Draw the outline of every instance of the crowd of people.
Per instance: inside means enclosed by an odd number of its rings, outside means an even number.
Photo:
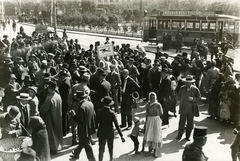
[[[146,53],[138,45],[135,50],[128,44],[117,45],[107,37],[105,44],[113,44],[114,54],[109,57],[100,58],[97,51],[100,41],[90,45],[87,50],[81,47],[77,40],[69,39],[65,29],[62,38],[56,35],[46,34],[40,35],[34,32],[29,37],[21,26],[18,34],[10,43],[8,35],[4,35],[2,41],[4,45],[1,49],[0,86],[1,110],[0,123],[2,138],[22,136],[31,136],[33,140],[33,149],[41,160],[50,160],[50,153],[55,154],[62,149],[63,136],[72,133],[72,145],[79,145],[72,153],[72,157],[77,158],[84,147],[89,160],[96,160],[91,146],[93,142],[92,135],[97,131],[99,142],[99,161],[102,161],[106,142],[109,150],[110,160],[113,160],[114,130],[114,124],[123,142],[125,142],[121,129],[125,128],[128,130],[132,129],[131,138],[134,143],[134,150],[138,155],[139,143],[138,138],[140,121],[138,117],[133,118],[132,110],[138,102],[146,101],[146,114],[145,123],[143,131],[144,137],[142,148],[149,147],[148,156],[153,152],[154,157],[159,157],[160,149],[163,145],[162,136],[162,126],[169,124],[170,111],[176,117],[176,110],[177,100],[180,100],[179,112],[180,116],[177,139],[181,140],[187,121],[186,132],[186,140],[189,141],[193,128],[194,117],[199,116],[198,103],[202,96],[206,97],[209,104],[209,118],[220,120],[225,126],[233,124],[237,127],[239,123],[240,107],[239,97],[240,73],[234,74],[231,60],[225,56],[225,45],[209,51],[213,54],[211,60],[206,60],[206,56],[202,55],[198,42],[192,49],[191,55],[185,52],[178,54],[171,63],[168,59],[168,54],[164,53],[158,49],[153,62],[146,57]],[[117,122],[116,114],[121,114],[121,125]]]

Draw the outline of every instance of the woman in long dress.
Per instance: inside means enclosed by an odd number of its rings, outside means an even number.
[[[143,141],[143,145],[146,147],[147,145],[149,148],[149,150],[146,156],[147,156],[151,155],[152,151],[153,150],[154,150],[154,154],[153,152],[154,157],[158,157],[159,155],[159,150],[162,146],[162,122],[161,118],[160,118],[163,113],[163,110],[161,105],[157,100],[157,98],[156,93],[152,92],[150,93],[149,94],[149,101],[146,105],[146,116],[145,133]]]

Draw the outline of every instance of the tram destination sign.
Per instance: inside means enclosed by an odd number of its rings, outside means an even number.
[[[213,11],[196,11],[180,10],[170,10],[168,11],[164,11],[160,12],[160,15],[165,16],[200,16],[198,17],[204,16],[202,17],[207,16],[215,16],[216,13]]]

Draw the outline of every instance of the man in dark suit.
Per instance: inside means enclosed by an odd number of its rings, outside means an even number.
[[[122,72],[123,77],[122,92],[122,96],[121,113],[121,128],[126,127],[126,121],[128,124],[127,130],[130,130],[132,126],[132,109],[133,99],[131,95],[134,92],[140,89],[139,85],[129,76],[129,71],[126,69],[125,68]]]
[[[73,119],[77,122],[78,126],[79,145],[78,146],[75,150],[73,150],[71,157],[79,159],[79,155],[82,149],[85,148],[86,153],[89,160],[90,161],[94,161],[96,160],[94,154],[93,155],[93,150],[91,146],[91,135],[95,133],[95,114],[94,107],[92,103],[93,102],[88,101],[88,94],[83,90],[79,91],[77,91],[77,96],[82,99],[81,100],[79,106],[76,110],[76,114],[73,109],[72,111],[71,109],[70,113],[73,117]]]
[[[183,41],[183,39],[182,41],[183,37],[179,30],[178,31],[178,32],[175,37],[176,39],[176,53],[180,52],[181,54],[181,49]]]
[[[111,84],[105,79],[107,74],[106,73],[104,70],[99,68],[98,71],[98,78],[99,82],[97,82],[97,86],[95,91],[92,92],[93,95],[95,95],[94,98],[94,100],[92,100],[94,104],[95,112],[96,112],[100,109],[102,108],[101,99],[105,96],[109,96],[111,91]]]
[[[28,131],[25,130],[29,130],[30,114],[30,107],[28,103],[28,101],[32,99],[29,95],[30,94],[24,93],[20,93],[20,95],[16,97],[18,99],[18,103],[16,105],[19,109],[21,114],[20,121],[22,129],[22,135],[25,136],[29,135]]]
[[[119,111],[118,94],[118,90],[121,86],[121,83],[120,74],[116,72],[116,65],[112,65],[114,64],[110,65],[110,70],[112,71],[108,74],[107,79],[110,82],[111,86],[111,95],[113,99],[114,103],[114,106],[113,104],[115,112],[118,113]]]
[[[154,62],[154,64],[152,68],[150,69],[149,70],[148,74],[147,76],[150,88],[150,91],[153,92],[157,93],[157,91],[158,91],[161,80],[161,69],[162,71],[160,63],[158,59],[155,59]]]
[[[98,127],[98,131],[97,135],[99,139],[99,161],[102,161],[105,148],[106,141],[107,141],[109,152],[110,157],[110,161],[114,160],[113,159],[113,155],[114,133],[113,122],[118,132],[121,137],[122,142],[125,142],[125,140],[123,137],[123,135],[119,127],[116,115],[110,108],[110,106],[114,104],[114,102],[111,97],[107,96],[105,96],[101,101],[103,104],[103,109],[100,109],[98,112],[96,122]]]

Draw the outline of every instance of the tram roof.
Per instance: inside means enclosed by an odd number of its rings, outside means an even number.
[[[235,16],[231,15],[221,14],[212,14],[210,15],[196,15],[198,16],[197,17],[199,16],[199,18],[204,17],[205,17],[221,20],[229,20],[240,21],[240,17]],[[147,18],[151,18],[155,19],[162,18],[174,18],[178,17],[184,19],[184,18],[187,19],[191,18],[195,16],[197,16],[195,15],[165,15],[154,14],[147,16]]]

